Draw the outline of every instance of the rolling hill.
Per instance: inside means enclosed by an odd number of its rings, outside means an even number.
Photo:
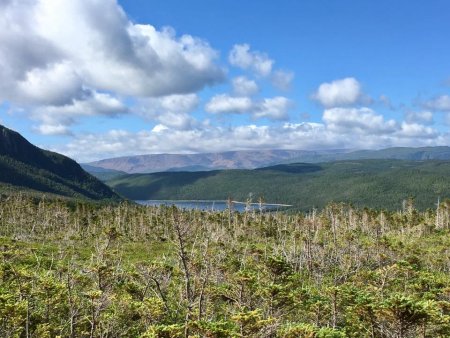
[[[107,169],[99,167],[95,167],[87,164],[80,164],[83,170],[84,170],[93,176],[94,176],[99,179],[99,180],[104,181],[126,174],[125,172],[111,169]]]
[[[0,125],[0,192],[5,193],[9,193],[19,191],[25,191],[35,193],[46,193],[68,197],[95,200],[101,200],[105,199],[114,200],[122,199],[107,186],[99,180],[86,172],[73,160],[65,156],[52,152],[41,149],[33,145],[18,133]]]
[[[223,200],[229,197],[239,200],[246,200],[250,195],[255,201],[262,197],[266,202],[291,204],[299,210],[309,210],[314,207],[320,208],[332,201],[351,203],[358,206],[391,209],[400,209],[404,200],[412,196],[418,209],[433,208],[437,200],[450,197],[450,161],[364,160],[341,161],[313,164],[302,163],[273,166],[254,170],[231,170],[196,172],[168,172],[148,174],[135,174],[118,177],[106,182],[122,195],[135,200],[158,199],[200,199]]]
[[[450,160],[450,147],[446,146],[437,146],[435,147],[420,147],[416,148],[412,147],[395,147],[377,150],[360,150],[348,152],[334,153],[320,154],[316,157],[300,157],[291,159],[288,161],[282,161],[279,163],[294,163],[291,161],[316,163],[319,162],[339,161],[350,160],[377,159],[393,159],[414,161],[437,160],[444,160],[442,161]]]

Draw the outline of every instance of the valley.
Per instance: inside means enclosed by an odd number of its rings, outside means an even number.
[[[106,181],[109,186],[125,197],[134,200],[168,199],[193,200],[226,200],[230,197],[236,200],[257,202],[261,199],[269,203],[292,204],[294,209],[301,211],[309,211],[316,207],[320,209],[332,202],[345,202],[361,207],[395,210],[401,209],[404,201],[412,198],[418,209],[433,208],[439,199],[444,199],[450,197],[450,161],[362,160],[309,164],[303,163],[280,165],[252,170],[229,170],[198,172],[172,172],[145,174],[122,175]]]

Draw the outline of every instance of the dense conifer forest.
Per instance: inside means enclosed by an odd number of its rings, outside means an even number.
[[[244,201],[251,195],[254,200],[262,199],[270,203],[278,203],[291,204],[295,210],[308,211],[314,208],[322,208],[332,202],[346,202],[359,207],[382,208],[396,210],[402,207],[403,200],[409,197],[414,197],[416,208],[423,211],[434,206],[439,198],[450,197],[450,161],[419,161],[385,160],[358,160],[321,163],[298,163],[279,165],[251,170],[229,170],[198,172],[167,172],[147,174],[137,174],[117,176],[105,182],[124,197],[135,200],[165,199],[196,200],[225,200],[230,196],[237,200]]]
[[[420,212],[415,209],[413,200],[406,201],[401,211],[355,209],[345,204],[331,204],[320,210],[294,214],[250,212],[181,210],[171,207],[145,207],[132,204],[102,205],[19,195],[0,198],[0,337],[369,337],[450,337],[450,203],[445,201],[435,208]]]

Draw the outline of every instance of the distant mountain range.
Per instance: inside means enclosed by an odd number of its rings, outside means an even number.
[[[33,145],[18,133],[0,125],[0,193],[11,193],[19,191],[24,191],[35,194],[45,193],[73,198],[96,200],[121,200],[121,198],[107,186],[99,180],[85,171],[73,160],[60,154],[41,149]]]
[[[135,156],[121,157],[102,160],[90,163],[87,165],[109,169],[123,171],[127,173],[146,173],[172,171],[205,171],[221,169],[251,169],[286,160],[294,159],[304,156],[317,156],[315,152],[291,150],[263,150],[259,151],[234,151],[218,153],[186,154],[156,154]]]
[[[226,169],[254,169],[278,164],[299,163],[316,163],[347,160],[378,159],[425,160],[450,160],[450,147],[443,146],[439,147],[408,148],[404,147],[391,148],[380,150],[361,150],[357,151],[341,150],[312,151],[298,150],[266,150],[244,151],[234,151],[218,153],[190,154],[157,154],[121,157],[101,160],[84,165],[85,169],[102,178],[104,173],[99,174],[98,169],[93,168],[102,168],[108,170],[113,170],[111,177],[121,172],[132,173],[144,173],[180,171],[186,171],[190,172]]]
[[[230,197],[236,200],[245,201],[251,197],[255,203],[261,198],[270,203],[283,203],[293,205],[295,209],[307,211],[313,208],[321,208],[331,202],[346,202],[362,207],[384,208],[397,210],[402,208],[402,202],[410,197],[414,198],[415,204],[419,209],[434,208],[437,201],[450,197],[450,161],[412,161],[384,159],[380,160],[353,160],[318,163],[283,164],[254,170],[227,170],[196,172],[165,172],[146,174],[130,174],[120,176],[105,182],[124,196],[134,200],[164,199],[181,200],[224,200]]]

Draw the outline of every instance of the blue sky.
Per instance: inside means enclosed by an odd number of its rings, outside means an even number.
[[[449,145],[450,105],[450,26],[448,1],[286,1],[192,1],[106,0],[67,2],[52,0],[9,0],[0,5],[0,122],[20,132],[32,142],[83,161],[126,155],[153,153],[181,153],[273,148],[296,149],[379,148],[397,146]]]

